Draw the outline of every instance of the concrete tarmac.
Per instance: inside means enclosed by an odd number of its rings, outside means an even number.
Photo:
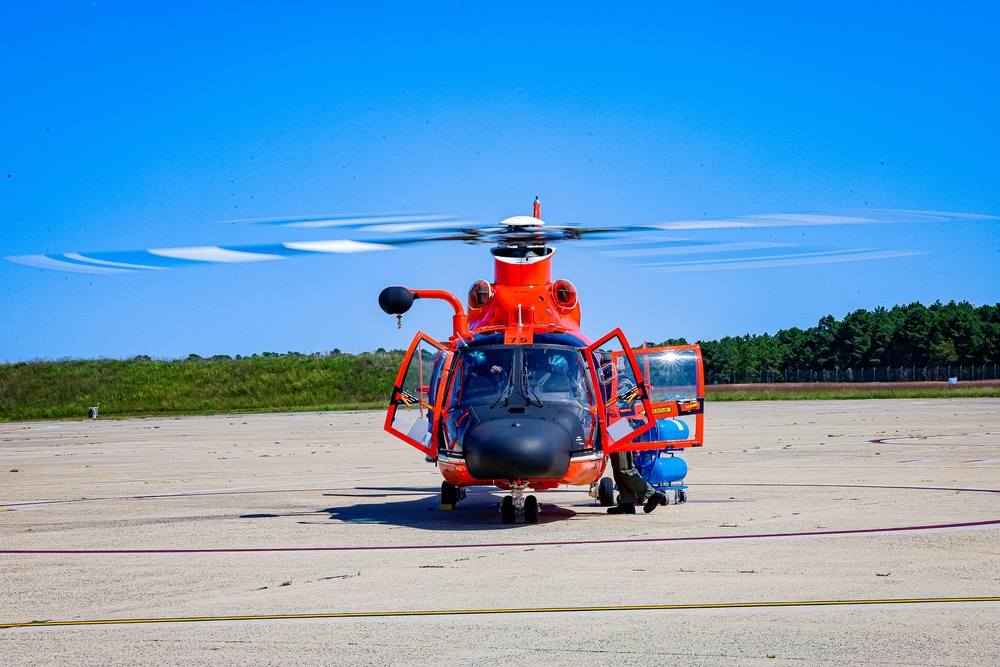
[[[0,665],[334,665],[653,664],[712,665],[997,665],[1000,655],[1000,399],[709,403],[706,447],[688,451],[688,502],[630,516],[610,516],[578,486],[538,494],[542,511],[537,525],[501,525],[497,489],[474,488],[454,512],[438,510],[439,474],[418,452],[380,430],[384,413],[315,413],[0,424]]]

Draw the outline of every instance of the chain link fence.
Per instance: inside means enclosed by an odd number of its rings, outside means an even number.
[[[796,370],[777,371],[773,370],[716,372],[708,371],[706,380],[710,384],[796,383],[825,382],[849,383],[854,382],[919,382],[923,381],[954,382],[998,379],[998,365],[963,365],[959,366],[893,367],[884,366],[848,369]]]

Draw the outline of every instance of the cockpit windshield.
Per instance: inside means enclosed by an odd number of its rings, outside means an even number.
[[[453,386],[452,405],[483,404],[494,407],[503,400],[503,405],[523,400],[529,404],[560,403],[588,407],[592,401],[583,360],[577,348],[566,346],[484,346],[467,348],[459,352],[455,373],[456,380]]]

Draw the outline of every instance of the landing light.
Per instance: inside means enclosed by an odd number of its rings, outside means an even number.
[[[558,307],[565,309],[572,309],[577,305],[578,299],[578,293],[573,283],[567,280],[556,280],[551,287],[551,291]]]
[[[470,310],[483,308],[488,303],[492,296],[493,292],[493,287],[487,280],[479,279],[470,287],[468,295],[468,303]]]

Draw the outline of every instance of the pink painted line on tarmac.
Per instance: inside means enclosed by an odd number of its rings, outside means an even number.
[[[921,486],[892,485],[856,484],[836,483],[719,483],[697,483],[698,487],[706,486],[745,487],[784,487],[807,488],[847,488],[870,489],[889,489],[931,491],[939,491],[1000,494],[1000,489],[995,489],[960,487],[943,487]]]
[[[7,503],[0,503],[0,508],[11,508],[124,500],[161,499],[218,496],[321,492],[333,492],[349,490],[349,487],[335,487],[333,488],[312,488],[221,491],[199,491],[158,494],[148,494],[72,499],[61,499]],[[816,483],[812,484],[790,483],[699,483],[698,486],[725,486],[729,487],[742,486],[765,487],[827,487],[893,489],[939,491],[954,491],[988,493],[1000,493],[1000,490],[956,487],[935,487],[847,484],[832,483],[828,484]],[[548,492],[570,492],[570,489],[556,489]],[[428,488],[426,493],[436,493],[436,488]],[[421,492],[414,491],[415,496]]]
[[[965,437],[994,437],[1000,434],[991,432],[980,433],[944,434],[928,436],[898,436],[872,439],[867,442],[874,444],[908,446],[921,445],[930,446],[940,446],[944,443],[937,442],[948,438]],[[979,447],[979,444],[971,443],[966,444],[958,443],[945,443],[950,447]]]
[[[643,538],[599,540],[549,541],[498,543],[360,546],[332,547],[270,547],[182,549],[91,549],[69,550],[0,550],[0,554],[40,555],[45,554],[59,555],[160,554],[308,552],[355,552],[378,551],[429,550],[563,546],[629,544],[783,538],[798,537],[822,537],[968,528],[973,528],[1000,525],[1000,519],[984,521],[899,527],[779,533],[769,533],[738,535],[718,535],[683,537]]]

